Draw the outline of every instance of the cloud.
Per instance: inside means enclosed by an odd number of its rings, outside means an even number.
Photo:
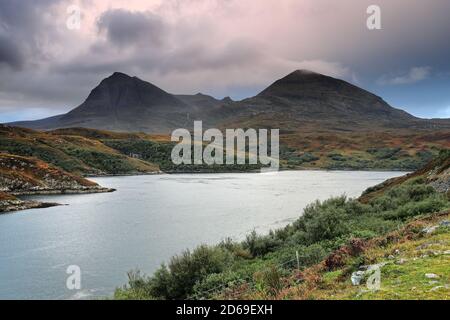
[[[428,78],[431,74],[431,67],[412,67],[406,74],[394,76],[393,77],[385,76],[381,77],[378,81],[379,84],[386,85],[398,85],[411,84],[419,82]]]
[[[371,84],[382,97],[389,90],[408,88],[402,84],[418,82],[434,74],[449,72],[448,61],[450,47],[446,30],[450,28],[448,16],[450,5],[449,0],[437,0],[426,4],[421,0],[378,0],[382,16],[382,30],[371,31],[366,28],[366,6],[373,4],[371,0],[342,0],[338,2],[327,0],[182,0],[105,0],[101,1],[85,0],[0,0],[0,111],[12,106],[17,108],[44,107],[59,112],[64,112],[82,102],[92,88],[104,77],[116,71],[122,71],[152,82],[166,90],[178,93],[195,93],[199,91],[221,97],[229,95],[235,98],[242,98],[255,94],[275,80],[297,69],[307,69],[359,83],[369,89]],[[80,30],[66,29],[67,7],[74,4],[81,7],[82,21]],[[405,70],[404,74],[390,74],[391,70]],[[374,86],[377,82],[390,85]],[[402,100],[396,100],[397,104],[404,105]]]
[[[24,58],[20,49],[18,45],[10,38],[6,35],[0,34],[0,65],[6,65],[14,69],[19,69],[23,66]]]
[[[155,45],[159,46],[163,43],[165,34],[165,25],[160,17],[147,11],[143,12],[135,12],[122,9],[111,9],[101,14],[98,20],[97,25],[101,32],[105,32],[108,40],[114,45],[121,47],[133,45]]]
[[[54,41],[58,41],[57,31],[52,26],[51,8],[63,0],[47,0],[35,1],[27,0],[15,1],[5,0],[0,2],[0,64],[7,65],[13,69],[18,70],[33,61],[38,61],[45,57],[49,52],[46,47],[49,37]]]

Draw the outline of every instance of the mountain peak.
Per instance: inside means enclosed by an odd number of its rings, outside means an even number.
[[[119,88],[123,87],[127,85],[132,85],[136,80],[139,82],[145,82],[137,77],[133,77],[127,74],[120,72],[114,72],[114,73],[107,77],[103,79],[100,83],[101,86],[113,86],[117,88]]]
[[[112,75],[105,79],[132,79],[132,77],[124,73],[120,72],[114,72]]]
[[[102,80],[98,86],[93,89],[85,101],[79,106],[62,117],[62,120],[73,122],[78,121],[78,119],[87,119],[90,121],[96,121],[102,125],[122,121],[127,118],[134,119],[143,115],[147,115],[165,110],[180,110],[185,106],[183,102],[160,88],[148,82],[121,72],[114,72],[112,75]]]
[[[322,74],[318,73],[305,69],[300,69],[292,72],[275,82],[276,83],[298,82],[311,81],[314,79],[332,79],[332,78]]]
[[[310,75],[322,75],[320,74],[315,72],[307,69],[297,69],[286,76],[286,77],[293,76],[302,76],[302,77]]]
[[[122,76],[131,77],[125,73],[118,71],[115,72],[111,75],[114,76]]]
[[[305,98],[305,95],[309,96],[318,94],[319,96],[326,92],[334,92],[343,90],[354,89],[362,90],[342,80],[304,69],[300,69],[294,71],[282,78],[276,81],[260,93],[258,96],[271,96],[295,98]]]
[[[226,103],[230,103],[234,102],[230,96],[225,96],[227,97],[224,97],[221,101]]]

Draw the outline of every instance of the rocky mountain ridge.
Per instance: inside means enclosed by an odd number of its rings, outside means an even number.
[[[234,101],[228,98],[219,100],[205,94],[187,95],[177,95],[171,94],[146,81],[118,72],[103,80],[91,92],[85,101],[79,106],[65,114],[39,120],[18,122],[11,124],[28,128],[44,130],[72,127],[81,127],[116,131],[158,133],[167,134],[177,128],[191,128],[194,120],[202,120],[207,126],[220,128],[227,127],[275,127],[284,130],[297,130],[310,126],[319,129],[353,131],[358,130],[379,130],[384,129],[427,130],[450,129],[450,120],[427,120],[417,118],[401,110],[393,108],[381,98],[348,82],[306,70],[297,70],[273,83],[256,96],[239,101]]]

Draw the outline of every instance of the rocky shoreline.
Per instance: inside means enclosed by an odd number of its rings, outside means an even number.
[[[16,192],[10,192],[11,195],[18,196],[41,195],[50,195],[71,194],[77,194],[100,193],[104,193],[113,192],[117,190],[112,188],[96,187],[85,187],[87,188],[69,189],[49,189],[31,190]]]
[[[12,212],[30,209],[46,208],[50,207],[63,205],[63,204],[51,202],[43,202],[32,200],[24,200],[15,197],[18,196],[43,195],[73,194],[103,193],[113,192],[117,190],[112,188],[96,187],[90,187],[92,188],[76,189],[62,189],[58,190],[54,189],[40,190],[33,190],[16,192],[12,192],[8,194],[0,192],[0,214],[10,213]]]
[[[45,208],[62,205],[61,204],[55,203],[50,203],[35,201],[29,201],[17,199],[13,199],[11,200],[0,200],[0,215],[17,211],[30,209]]]
[[[42,195],[71,194],[102,193],[115,191],[115,189],[107,188],[101,186],[94,182],[73,174],[67,172],[40,160],[32,157],[25,157],[8,154],[0,154],[0,213],[36,208],[42,208],[59,205],[56,203],[45,203],[37,201],[17,198],[17,196]]]

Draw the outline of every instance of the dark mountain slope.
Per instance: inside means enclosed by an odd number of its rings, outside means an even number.
[[[257,98],[261,98],[269,101],[278,102],[283,102],[287,104],[301,108],[303,106],[310,106],[314,107],[314,112],[319,113],[326,112],[334,114],[365,116],[371,115],[381,118],[389,117],[399,120],[414,120],[414,117],[404,112],[391,107],[381,98],[369,92],[342,80],[305,70],[298,70],[277,81],[257,95]]]
[[[96,117],[101,117],[107,115],[115,116],[116,118],[123,117],[135,117],[137,112],[145,112],[143,113],[163,111],[162,109],[176,110],[180,111],[186,108],[186,104],[168,93],[148,82],[143,81],[136,77],[131,77],[125,74],[116,72],[111,76],[103,80],[90,94],[84,103],[64,116],[62,119],[76,118],[89,116]]]
[[[239,122],[244,126],[261,126],[278,127],[285,130],[297,130],[307,128],[350,131],[355,130],[367,130],[391,128],[419,128],[424,129],[429,128],[431,124],[441,128],[450,128],[450,121],[435,122],[419,119],[401,110],[393,108],[381,98],[348,82],[305,70],[298,70],[275,82],[256,96],[242,101],[238,103],[239,107],[237,113],[232,120]]]
[[[180,99],[180,100],[198,110],[199,110],[203,108],[214,108],[219,107],[224,104],[224,102],[220,100],[218,100],[211,96],[200,93],[198,93],[194,95],[175,95],[176,98]]]
[[[95,88],[91,92],[86,100],[79,106],[66,114],[37,121],[14,123],[18,125],[35,129],[51,129],[69,127],[82,127],[125,131],[166,132],[174,127],[185,125],[188,113],[192,112],[192,107],[174,96],[153,85],[138,78],[116,72],[111,76],[105,79]]]
[[[348,82],[305,70],[298,70],[278,80],[254,97],[235,102],[228,98],[218,100],[205,94],[187,95],[172,95],[149,83],[122,73],[115,73],[101,82],[90,94],[83,104],[66,114],[36,121],[17,122],[12,125],[38,129],[51,129],[71,127],[82,127],[117,131],[159,133],[168,133],[177,128],[191,128],[194,120],[203,120],[204,126],[224,128],[251,127],[279,128],[285,131],[323,130],[340,131],[367,131],[393,129],[418,130],[435,130],[450,129],[450,120],[426,120],[417,118],[401,110],[393,108],[381,98]]]

